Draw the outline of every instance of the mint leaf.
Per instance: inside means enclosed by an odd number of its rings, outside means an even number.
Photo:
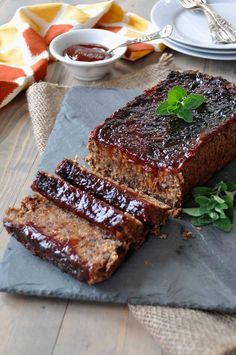
[[[161,115],[168,115],[169,113],[169,104],[166,100],[165,102],[162,102],[156,109],[156,113],[157,113]]]
[[[167,100],[170,103],[174,103],[178,102],[182,99],[187,96],[187,91],[183,88],[178,86],[174,86],[173,88],[168,91]]]
[[[193,225],[198,226],[202,226],[207,225],[212,223],[212,219],[209,216],[205,215],[203,216],[195,218],[195,216],[192,220]]]
[[[229,191],[231,192],[227,191],[226,192],[227,196],[229,196],[233,202],[234,200],[234,199],[236,195],[236,191]]]
[[[224,219],[219,219],[215,221],[214,221],[213,225],[214,225],[219,229],[225,232],[230,232],[232,228],[232,224],[230,219],[228,218],[222,218]]]
[[[215,210],[217,211],[227,209],[230,207],[225,203],[222,204],[218,205],[215,206]]]
[[[219,218],[219,217],[218,213],[213,211],[214,212],[209,212],[209,217],[214,220],[218,220]]]
[[[200,208],[185,208],[184,207],[183,212],[191,216],[198,217],[203,215],[204,213],[203,214],[200,210]]]
[[[198,187],[193,188],[192,193],[194,196],[201,195],[206,195],[208,196],[211,192],[211,188],[202,186],[198,186]]]
[[[233,223],[234,215],[234,209],[232,205],[231,207],[229,207],[227,211],[225,213],[230,220],[232,224]]]
[[[232,207],[234,202],[234,200],[231,194],[230,196],[228,193],[228,191],[225,196],[222,197],[222,198],[228,206],[228,207]]]
[[[233,206],[236,193],[236,183],[234,183],[221,181],[212,188],[208,187],[200,186],[193,189],[192,192],[195,202],[200,206],[193,208],[184,208],[183,212],[191,216],[192,216],[192,223],[197,226],[201,226],[209,224],[212,224],[219,229],[225,232],[229,232],[232,228],[232,226],[234,215],[234,210]]]
[[[201,106],[204,101],[205,103],[205,96],[198,94],[192,94],[188,95],[187,91],[183,88],[179,86],[174,86],[168,91],[167,96],[167,100],[159,104],[156,109],[156,114],[164,116],[176,116],[181,119],[188,123],[192,123],[193,121],[192,111],[196,109]]]
[[[196,109],[202,105],[205,101],[205,97],[201,95],[197,94],[190,94],[192,95],[188,95],[183,101],[183,106],[187,109],[192,110]]]
[[[201,205],[208,205],[210,200],[208,200],[210,199],[204,196],[198,196],[195,198],[195,202],[196,202]]]
[[[168,109],[171,114],[173,114],[173,112],[176,116],[176,112],[178,112],[180,110],[181,106],[181,104],[179,103],[172,103],[174,104],[169,104],[169,105]]]
[[[208,214],[208,213],[211,209],[212,208],[208,206],[210,205],[200,205],[200,211],[204,214]]]
[[[218,213],[220,218],[226,218],[227,216],[224,212],[223,210],[217,208],[215,209]]]
[[[228,182],[226,183],[225,183],[227,187],[227,189],[230,193],[230,191],[234,191],[235,193],[236,189],[236,183]]]
[[[216,191],[219,195],[219,193],[227,191],[227,184],[224,182],[222,181],[220,182],[215,186],[214,191]]]
[[[163,102],[156,108],[156,113],[163,116],[174,115],[176,115],[176,113],[178,110],[179,109],[177,104],[170,105],[167,101]]]
[[[194,121],[193,120],[192,111],[190,110],[184,109],[186,108],[181,108],[177,113],[177,117],[180,118],[181,118],[186,122],[190,123]]]
[[[218,196],[216,194],[215,196],[214,194],[213,199],[220,204],[224,203],[224,200]]]

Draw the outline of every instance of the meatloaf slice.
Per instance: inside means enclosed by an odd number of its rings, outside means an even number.
[[[114,233],[117,239],[131,242],[135,246],[141,245],[144,241],[147,235],[148,227],[128,213],[124,213],[102,201],[96,198],[92,195],[78,188],[76,188],[68,183],[60,179],[43,172],[38,172],[37,176],[32,185],[32,190],[39,193],[59,206],[68,210],[76,215],[89,221],[103,229]]]
[[[145,223],[149,223],[153,225],[160,225],[165,223],[170,207],[163,203],[146,195],[141,194],[134,190],[123,185],[119,185],[110,179],[91,173],[74,161],[65,158],[56,168],[56,173],[64,180],[70,183],[70,184],[83,190],[102,200],[120,210],[131,214],[136,218]]]
[[[56,265],[63,271],[68,273],[77,279],[84,281],[90,284],[94,284],[109,278],[124,258],[129,248],[129,243],[117,240],[114,234],[105,231],[97,227],[92,225],[87,221],[69,212],[57,207],[54,203],[38,195],[31,197],[27,197],[23,200],[19,209],[11,208],[7,211],[4,220],[4,225],[8,232],[12,234],[16,239],[35,255]]]
[[[168,75],[167,79],[159,83],[151,89],[146,91],[113,114],[91,132],[88,146],[90,153],[89,161],[92,171],[111,178],[154,197],[160,197],[165,202],[174,206],[180,206],[184,197],[195,185],[204,184],[216,171],[220,169],[236,156],[236,86],[221,77],[214,77],[198,72],[187,71],[182,73],[174,71]],[[184,87],[189,94],[198,93],[206,96],[206,102],[198,109],[193,111],[193,122],[190,124],[174,116],[158,116],[155,111],[158,104],[167,98],[168,90],[177,85]]]

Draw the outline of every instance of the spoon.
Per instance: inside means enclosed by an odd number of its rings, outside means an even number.
[[[170,36],[173,30],[173,26],[167,25],[157,32],[156,32],[142,36],[138,38],[131,39],[121,43],[109,49],[103,47],[98,45],[87,44],[75,45],[71,46],[64,51],[64,55],[68,57],[69,59],[79,61],[96,61],[106,59],[112,57],[112,52],[118,48],[133,44],[152,41],[153,40],[165,38]]]
[[[141,37],[129,40],[126,41],[110,49],[105,53],[107,54],[111,54],[115,49],[132,44],[140,43],[144,42],[148,42],[153,40],[166,38],[170,36],[173,30],[173,26],[171,25],[165,25],[160,31],[145,35]]]

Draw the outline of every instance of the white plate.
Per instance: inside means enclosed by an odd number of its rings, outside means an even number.
[[[218,60],[231,61],[235,61],[236,59],[236,54],[221,54],[219,50],[219,54],[212,53],[208,52],[203,52],[199,50],[195,49],[197,50],[188,49],[180,44],[175,43],[172,41],[168,40],[164,40],[163,43],[170,48],[182,53],[196,57],[209,59]]]
[[[180,47],[184,48],[188,50],[196,51],[200,51],[204,53],[213,54],[223,55],[225,54],[227,55],[232,54],[236,55],[236,49],[232,50],[234,49],[225,50],[213,49],[209,48],[209,49],[195,47],[195,46],[186,45],[168,38],[168,42],[170,42],[174,44],[172,45],[176,45]]]
[[[178,0],[159,0],[154,6],[151,11],[151,21],[159,28],[167,24],[171,24],[174,25],[174,30],[171,39],[182,44],[198,47],[199,51],[201,48],[210,49],[216,49],[221,50],[236,49],[236,43],[230,44],[216,44],[212,42],[208,27],[206,16],[202,12],[202,11],[190,9],[186,9],[181,6]],[[236,0],[208,0],[208,2],[212,7],[215,10],[232,24],[236,29]]]

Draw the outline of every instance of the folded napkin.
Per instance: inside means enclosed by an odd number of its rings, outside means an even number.
[[[129,305],[129,309],[138,321],[145,326],[157,342],[162,347],[166,354],[173,355],[225,355],[236,354],[236,315],[233,314],[199,311],[188,309],[154,306],[137,306]],[[36,141],[40,152],[42,153],[45,147],[47,140],[55,121],[56,116],[62,102],[65,93],[68,87],[58,85],[49,83],[41,82],[31,86],[27,93],[29,109],[31,117]],[[134,74],[120,75],[120,79],[108,79],[93,83],[98,87],[122,87],[126,88],[137,87],[145,88],[153,85],[159,80],[164,79],[170,69],[174,69],[170,62],[172,58],[164,53],[157,64],[150,65]]]
[[[127,37],[133,38],[148,33],[154,32],[156,29],[150,22],[135,14],[124,12],[120,6],[112,0],[93,4],[87,4],[74,6],[64,3],[52,3],[21,7],[16,12],[11,21],[4,25],[0,26],[0,107],[2,107],[12,100],[20,91],[27,87],[35,81],[41,80],[46,76],[47,68],[50,58],[48,47],[53,38],[73,28],[89,28],[93,27],[100,28],[115,32]],[[158,41],[155,41],[150,44],[142,43],[129,46],[125,56],[129,60],[136,60],[148,54],[154,50],[160,52],[164,50],[165,46]]]

